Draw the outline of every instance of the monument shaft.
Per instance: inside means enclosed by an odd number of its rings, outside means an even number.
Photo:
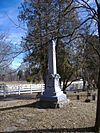
[[[66,95],[61,90],[59,83],[59,78],[60,78],[59,74],[57,74],[56,59],[56,42],[57,41],[53,40],[49,42],[48,55],[48,73],[46,78],[45,91],[44,91],[42,96],[40,97],[40,101],[44,101],[42,102],[53,105],[59,105],[59,107],[62,107],[65,103],[69,103],[68,102]]]
[[[48,74],[56,74],[57,73],[56,62],[56,49],[55,51],[56,44],[54,40],[53,40],[51,44],[51,42],[49,43],[48,54]],[[52,44],[53,42],[53,46]]]

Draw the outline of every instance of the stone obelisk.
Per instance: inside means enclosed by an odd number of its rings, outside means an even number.
[[[43,103],[48,106],[55,107],[55,106],[58,107],[63,107],[67,102],[68,104],[68,100],[65,94],[61,90],[59,82],[60,75],[58,74],[57,73],[56,58],[56,40],[52,40],[49,42],[48,53],[48,73],[46,78],[45,91],[44,91],[42,96],[41,94],[40,100]]]

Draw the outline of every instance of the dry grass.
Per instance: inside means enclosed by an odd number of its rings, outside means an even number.
[[[17,132],[30,133],[34,132],[39,133],[46,133],[50,132],[57,133],[77,133],[82,132],[86,133],[90,132],[92,133],[93,131],[92,127],[93,127],[95,122],[96,106],[96,101],[92,101],[89,103],[85,103],[84,100],[71,100],[69,104],[65,107],[64,108],[48,109],[40,109],[36,107],[34,103],[36,102],[33,95],[30,95],[25,97],[21,96],[15,97],[10,97],[6,99],[1,99],[0,104],[0,131],[3,132],[9,132],[9,133],[13,132],[13,133]],[[71,99],[72,95],[71,97],[72,93],[69,96]],[[74,96],[72,97],[75,97],[75,93]]]

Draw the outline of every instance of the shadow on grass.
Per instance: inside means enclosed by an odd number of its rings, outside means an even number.
[[[51,109],[58,108],[58,107],[54,105],[56,104],[50,104],[52,103],[46,104],[44,102],[42,103],[38,98],[36,102],[35,100],[34,102],[29,104],[19,105],[15,106],[7,107],[0,108],[0,111],[12,110],[22,108],[31,108],[44,109]]]
[[[29,108],[27,107],[34,108],[38,108],[38,101],[33,103],[21,105],[9,107],[4,108],[0,108],[0,111],[12,110],[22,108]]]
[[[90,132],[91,133],[95,133],[94,127],[87,127],[83,128],[60,128],[46,129],[39,129],[25,130],[13,131],[5,132],[1,132],[4,133],[86,133]]]
[[[27,100],[36,99],[37,97],[37,93],[33,93],[35,94],[22,94],[18,95],[18,94],[7,95],[6,97],[2,96],[0,96],[0,101],[6,101],[19,100]]]

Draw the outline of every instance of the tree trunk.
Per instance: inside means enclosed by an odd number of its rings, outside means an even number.
[[[100,129],[100,68],[99,66],[99,70],[98,81],[97,86],[98,90],[97,103],[96,117],[95,127],[96,131],[98,131],[99,133]]]
[[[81,90],[85,91],[86,87],[86,82],[84,77],[82,78],[83,80],[83,89]]]
[[[66,81],[63,81],[63,93],[65,93],[66,89]]]
[[[98,133],[100,132],[100,67],[99,65],[98,79],[97,87],[98,91],[97,101],[97,105],[96,116],[95,128]],[[100,44],[100,3],[97,8],[98,8],[98,27],[99,41],[99,46]],[[99,58],[99,64],[100,62],[100,56]]]

